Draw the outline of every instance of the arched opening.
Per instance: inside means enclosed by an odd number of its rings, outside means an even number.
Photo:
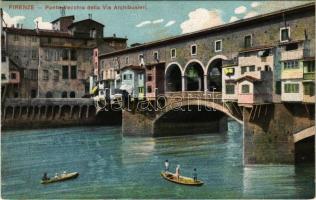
[[[33,89],[31,91],[31,98],[36,98],[36,91],[37,90]]]
[[[80,118],[82,119],[86,117],[86,113],[88,108],[87,107],[86,105],[85,105],[81,107],[81,113]]]
[[[46,94],[46,98],[53,98],[53,96],[52,92],[48,91]]]
[[[73,110],[71,118],[74,119],[78,119],[79,117],[80,107],[77,105],[76,104],[73,108]]]
[[[222,63],[223,59],[219,58],[214,60],[209,64],[207,73],[208,81],[207,86],[209,91],[221,91],[222,89]]]
[[[314,163],[315,161],[315,135],[308,137],[299,141],[295,143],[295,162],[300,164],[305,163]]]
[[[53,107],[53,110],[52,119],[56,119],[58,116],[60,107],[56,105]]]
[[[67,92],[65,91],[63,91],[61,97],[63,98],[67,98]]]
[[[8,106],[6,109],[6,114],[5,119],[11,119],[13,114],[13,107],[12,106]]]
[[[96,110],[95,106],[91,106],[93,105],[89,106],[89,112],[88,110],[89,114],[88,113],[89,117],[92,117],[96,115]]]
[[[199,134],[220,133],[225,131],[227,127],[227,117],[224,113],[212,109],[202,105],[198,106],[199,105],[192,105],[188,106],[182,106],[181,109],[183,110],[171,110],[165,113],[159,118],[154,122],[154,136],[171,136],[178,135],[195,134]]]
[[[71,99],[72,98],[75,98],[75,92],[73,91],[71,91],[69,95]]]
[[[63,105],[61,108],[61,119],[68,120],[70,118],[70,114],[71,108],[69,105]]]
[[[186,91],[203,91],[204,89],[204,72],[203,68],[200,64],[196,62],[192,62],[187,66],[185,71],[186,85]]]
[[[166,77],[166,91],[169,92],[180,91],[182,90],[182,86],[181,73],[180,66],[176,64],[171,64],[167,69],[165,77]]]

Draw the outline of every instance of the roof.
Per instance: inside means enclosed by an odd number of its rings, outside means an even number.
[[[245,76],[241,77],[236,79],[237,82],[239,82],[243,80],[247,80],[251,82],[254,82],[259,81],[261,80],[248,75]]]
[[[241,53],[250,52],[263,50],[270,49],[274,48],[276,46],[260,46],[256,47],[253,47],[245,49],[244,49],[238,52]]]
[[[114,41],[116,40],[117,41],[126,41],[129,39],[125,38],[113,37],[103,37],[102,39],[105,41],[109,40],[111,41],[115,40]]]
[[[63,16],[58,18],[51,22],[52,23],[54,23],[62,19],[69,18],[71,18],[73,21],[75,19],[74,15],[70,15],[72,16]]]
[[[110,53],[101,55],[98,57],[108,57],[134,51],[141,50],[145,49],[145,48],[157,46],[171,43],[188,39],[193,39],[200,36],[205,36],[211,33],[215,33],[218,31],[226,30],[230,30],[234,29],[238,27],[247,26],[260,23],[260,22],[276,18],[282,18],[284,13],[288,14],[293,13],[297,13],[306,12],[306,10],[311,10],[315,13],[315,2],[310,3],[294,7],[280,10],[273,12],[259,15],[249,18],[238,20],[234,22],[228,23],[221,25],[202,30],[190,33],[183,34],[178,36],[171,37],[143,44],[138,46],[132,47],[122,50],[117,51]]]
[[[51,37],[60,37],[65,38],[82,39],[90,39],[92,38],[87,38],[75,37],[69,33],[67,32],[63,32],[55,30],[37,29],[39,30],[33,29],[28,29],[14,28],[10,28],[6,27],[8,28],[4,28],[5,31],[9,33],[17,34],[22,35],[36,36]]]
[[[68,28],[70,28],[79,24],[87,21],[91,23],[92,21],[92,23],[96,23],[102,26],[103,28],[104,26],[104,25],[94,20],[90,19],[87,19],[83,20],[75,22],[68,26]]]
[[[143,67],[135,65],[127,65],[129,66],[125,66],[120,69],[123,70],[128,69],[137,70],[145,70]]]

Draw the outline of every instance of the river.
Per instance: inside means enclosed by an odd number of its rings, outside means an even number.
[[[30,199],[36,198],[45,199],[50,198],[59,199],[70,198],[74,199],[83,198],[141,198],[145,199],[152,198],[252,198],[293,198],[297,199],[314,197],[314,166],[306,165],[302,166],[286,165],[262,165],[247,167],[242,166],[242,129],[240,125],[234,122],[229,122],[227,134],[205,134],[158,138],[144,137],[121,137],[121,127],[84,127],[49,129],[14,131],[8,131],[2,132],[1,141],[1,174],[2,198],[9,199],[25,198]],[[161,178],[160,173],[164,167],[164,162],[167,158],[170,163],[170,167],[173,171],[176,165],[180,163],[182,175],[192,176],[193,168],[197,168],[198,176],[206,183],[200,187],[192,187],[174,184]],[[81,174],[77,179],[46,185],[40,184],[40,178],[44,172],[52,175],[64,171],[76,171]]]

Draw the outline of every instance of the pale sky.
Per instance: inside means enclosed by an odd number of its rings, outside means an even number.
[[[38,21],[40,28],[51,28],[50,22],[62,15],[59,9],[45,9],[46,6],[70,6],[70,8],[79,7],[79,9],[73,10],[66,10],[66,15],[74,15],[76,21],[88,18],[88,14],[92,12],[92,18],[97,21],[105,25],[104,32],[105,36],[111,36],[115,33],[119,37],[127,37],[129,44],[137,42],[142,43],[203,29],[268,12],[307,3],[309,1],[213,1],[146,1],[121,1],[117,2],[111,1],[88,1],[74,2],[60,1],[40,2],[24,1],[20,2],[10,1],[2,2],[2,7],[4,11],[4,19],[8,25],[19,23],[25,28],[35,28],[35,21]],[[145,9],[135,10],[113,10],[115,5],[143,6]],[[11,5],[33,5],[35,10],[29,10],[13,9]],[[88,6],[96,8],[99,6],[100,10],[88,10]]]

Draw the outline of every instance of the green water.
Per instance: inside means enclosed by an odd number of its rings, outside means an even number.
[[[197,135],[159,138],[141,137],[122,137],[119,127],[87,127],[18,131],[8,131],[2,133],[2,154],[1,167],[2,179],[1,186],[2,198],[10,199],[25,198],[31,199],[36,198],[42,199],[51,198],[57,199],[70,198],[74,199],[83,198],[87,199],[104,198],[140,198],[144,199],[153,198],[242,198],[312,198],[314,194],[314,166],[296,166],[292,165],[282,166],[275,165],[247,167],[242,167],[242,131],[240,125],[229,121],[229,129],[227,134],[203,134]],[[183,175],[192,176],[193,168],[197,168],[199,177],[206,183],[201,187],[192,187],[174,184],[165,180],[160,177],[160,172],[163,168],[165,159],[169,159],[172,171],[177,164],[181,164],[181,171]],[[50,175],[64,171],[76,171],[80,173],[78,179],[46,185],[40,185],[40,179],[44,171]]]

